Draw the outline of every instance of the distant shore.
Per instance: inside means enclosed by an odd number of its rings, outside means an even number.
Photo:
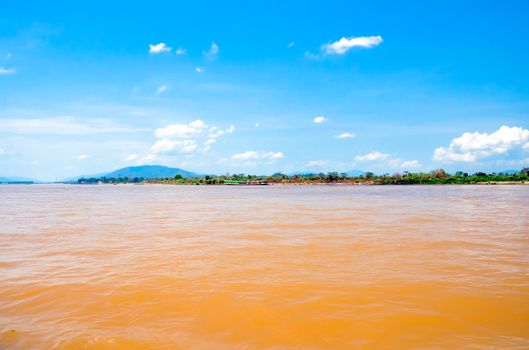
[[[378,186],[397,185],[401,186],[412,185],[529,185],[529,182],[524,181],[520,182],[507,181],[505,182],[486,182],[464,183],[399,183],[391,184],[371,182],[350,183],[344,182],[340,182],[328,183],[324,182],[302,183],[270,183],[266,185],[236,185],[214,184],[202,184],[182,183],[178,183],[162,181],[147,181],[138,185],[162,185],[185,186],[201,185],[204,186],[215,186],[238,187],[264,187],[269,186],[269,187],[292,186]],[[135,185],[130,183],[128,184],[118,184],[121,185]]]
[[[525,168],[518,172],[508,173],[489,173],[479,172],[472,174],[459,171],[453,174],[449,174],[442,169],[438,169],[427,173],[412,173],[408,172],[378,175],[368,172],[358,176],[351,176],[346,173],[330,172],[326,174],[322,173],[314,174],[300,174],[288,175],[280,173],[276,173],[270,176],[259,176],[246,174],[218,175],[209,175],[190,177],[177,176],[153,179],[121,177],[80,178],[76,183],[83,184],[123,184],[127,183],[136,184],[190,185],[214,185],[237,186],[300,186],[323,185],[351,186],[366,185],[440,185],[461,184],[496,185],[504,184],[519,185],[529,184],[529,168]]]

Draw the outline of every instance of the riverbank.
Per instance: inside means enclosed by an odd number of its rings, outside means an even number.
[[[211,184],[203,183],[181,182],[177,182],[170,180],[149,180],[137,185],[177,185],[189,186],[193,185],[212,186],[248,187],[249,186],[257,187],[268,186],[374,186],[397,185],[529,185],[529,181],[519,181],[517,182],[513,181],[497,182],[478,182],[456,183],[382,183],[373,181],[357,182],[277,182],[270,182],[265,185],[261,184]]]
[[[396,185],[425,184],[487,184],[491,185],[498,184],[524,184],[529,183],[529,168],[525,168],[515,173],[489,173],[479,172],[470,174],[459,171],[454,174],[450,174],[441,169],[436,170],[426,173],[411,173],[407,172],[401,173],[377,175],[369,172],[359,176],[350,176],[345,173],[330,172],[326,174],[322,173],[316,174],[300,174],[288,175],[280,173],[276,173],[270,176],[259,176],[247,174],[218,175],[207,175],[192,177],[183,177],[179,175],[171,177],[152,179],[120,177],[81,178],[76,182],[80,184],[119,184],[123,183],[144,184],[195,185],[257,186],[299,185],[387,185],[392,184]]]

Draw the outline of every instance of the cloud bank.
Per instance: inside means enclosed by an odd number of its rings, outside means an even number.
[[[173,124],[155,130],[155,136],[158,140],[151,146],[151,151],[153,155],[162,154],[187,153],[187,154],[203,152],[204,153],[209,151],[218,138],[232,133],[235,129],[233,125],[226,129],[221,129],[215,126],[208,125],[203,121],[198,119],[188,124]]]
[[[475,132],[465,132],[463,135],[452,140],[448,147],[440,147],[435,149],[433,157],[434,160],[445,162],[472,162],[497,155],[505,154],[514,150],[529,150],[529,130],[519,127],[511,127],[503,125],[492,134]]]

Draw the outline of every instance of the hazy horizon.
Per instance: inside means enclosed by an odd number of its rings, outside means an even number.
[[[202,177],[207,175],[218,176],[241,174],[256,176],[271,176],[275,174],[282,174],[290,176],[294,175],[313,174],[319,174],[340,173],[338,174],[346,173],[349,177],[363,176],[367,173],[371,173],[376,176],[402,174],[398,172],[388,173],[390,172],[373,172],[368,170],[356,169],[352,169],[342,172],[330,169],[329,170],[311,171],[293,171],[289,173],[285,173],[278,171],[271,173],[244,173],[235,171],[231,173],[201,173],[188,169],[183,169],[175,167],[169,167],[158,164],[151,164],[141,166],[135,165],[117,169],[112,169],[108,171],[95,174],[84,174],[58,179],[46,179],[32,178],[24,176],[2,176],[0,173],[0,180],[4,179],[8,179],[12,181],[35,181],[41,183],[45,183],[69,181],[76,180],[81,178],[102,177],[118,177],[111,174],[115,172],[124,169],[132,168],[153,167],[166,167],[170,169],[178,169],[186,172],[193,173],[193,176]],[[506,169],[504,170],[497,173],[519,173],[522,169]],[[440,169],[424,169],[420,171],[416,171],[416,173],[431,173]],[[455,171],[447,173],[452,175],[460,171]],[[157,176],[160,178],[165,178],[168,176]]]
[[[58,180],[84,174],[96,174],[137,164],[158,164],[203,173],[250,173],[254,174],[360,170],[378,173],[416,172],[442,168],[450,172],[501,171],[529,166],[529,29],[527,18],[529,3],[521,1],[504,4],[488,1],[476,6],[472,2],[445,3],[413,2],[403,6],[389,1],[375,4],[342,2],[291,4],[276,2],[249,5],[243,2],[187,4],[183,5],[163,2],[114,4],[97,1],[84,4],[24,2],[4,4],[0,22],[0,176],[22,176],[46,180]]]

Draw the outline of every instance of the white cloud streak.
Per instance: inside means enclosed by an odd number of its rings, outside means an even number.
[[[337,41],[322,45],[321,50],[326,55],[342,55],[346,53],[350,50],[356,47],[361,48],[371,48],[380,44],[384,41],[381,36],[368,36],[366,37],[343,37]]]
[[[343,133],[342,133],[335,136],[335,138],[340,139],[348,139],[353,138],[357,135],[356,134],[347,132]]]

